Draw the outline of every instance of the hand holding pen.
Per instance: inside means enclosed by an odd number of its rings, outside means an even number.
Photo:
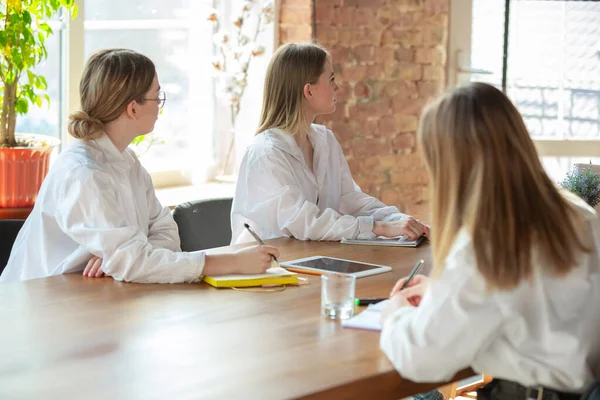
[[[418,274],[422,268],[425,260],[419,260],[411,272],[408,277],[400,279],[393,288],[390,294],[390,301],[382,311],[381,318],[382,325],[401,307],[412,305],[412,306],[417,307],[420,303],[423,295],[428,286],[429,278]]]
[[[425,291],[429,285],[429,278],[419,273],[423,266],[424,262],[423,260],[419,260],[408,277],[400,279],[395,285],[390,294],[390,297],[394,297],[395,295],[399,295],[407,300],[412,306],[418,306]]]
[[[427,280],[428,278],[424,276],[419,274],[424,264],[424,260],[420,259],[415,265],[411,271],[408,277],[403,278],[398,281],[395,285],[390,294],[390,298],[399,292],[411,287],[413,288]],[[388,299],[382,298],[356,298],[355,301],[355,305],[359,306],[363,306],[378,303]]]
[[[244,227],[246,228],[256,241],[259,245],[263,246],[265,245],[261,238],[255,233],[247,223],[244,223]],[[275,254],[270,254],[270,255],[275,262],[278,262],[277,258]]]

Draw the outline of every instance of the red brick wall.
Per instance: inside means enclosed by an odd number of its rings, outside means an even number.
[[[307,42],[313,40],[313,0],[280,0],[279,39],[280,43],[295,42]]]
[[[419,115],[426,102],[441,92],[445,86],[446,54],[449,0],[316,0],[316,31],[313,36],[332,53],[337,80],[340,87],[337,110],[333,115],[320,117],[318,122],[327,125],[335,132],[344,150],[355,180],[363,190],[389,204],[396,205],[403,211],[424,219],[428,219],[428,182],[426,170],[415,148],[415,134]],[[307,0],[281,0],[280,41],[307,41],[305,27],[311,27],[313,4]]]

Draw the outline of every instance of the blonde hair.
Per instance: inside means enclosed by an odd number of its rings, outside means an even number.
[[[73,113],[69,116],[68,130],[72,137],[84,140],[96,139],[101,136],[105,123],[113,121],[121,115],[131,101],[144,102],[144,96],[150,89],[156,73],[154,63],[147,57],[132,50],[124,49],[107,49],[98,52],[91,56],[86,65],[80,84],[80,94],[81,110]]]
[[[533,279],[532,257],[539,257],[554,274],[566,274],[576,265],[578,256],[588,249],[582,238],[588,231],[585,227],[583,218],[559,191],[544,171],[533,142],[518,111],[504,94],[492,86],[481,83],[472,83],[447,93],[427,107],[421,117],[418,135],[418,142],[431,177],[432,236],[435,273],[439,274],[460,230],[465,228],[472,238],[478,271],[482,274],[489,288],[505,290],[513,288],[525,279]]]
[[[294,134],[308,130],[312,121],[307,121],[304,103],[304,86],[308,83],[313,84],[317,83],[324,70],[326,60],[330,57],[328,52],[319,45],[311,43],[289,43],[277,48],[269,64],[266,74],[264,86],[264,94],[261,115],[257,134],[269,129],[276,128]]]

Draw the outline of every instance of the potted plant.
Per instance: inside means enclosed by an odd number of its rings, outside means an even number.
[[[569,172],[565,178],[559,185],[575,194],[581,198],[592,207],[596,207],[600,202],[600,174],[594,171],[595,166],[591,164],[576,164],[571,172]]]
[[[0,208],[8,208],[31,207],[34,203],[41,184],[48,170],[49,156],[53,149],[60,141],[49,136],[15,133],[17,114],[26,114],[31,105],[41,106],[44,101],[49,102],[49,96],[43,92],[47,89],[46,79],[42,76],[34,73],[32,69],[48,56],[44,41],[53,33],[46,21],[63,8],[75,17],[77,10],[74,0],[8,0],[0,2],[0,195]]]

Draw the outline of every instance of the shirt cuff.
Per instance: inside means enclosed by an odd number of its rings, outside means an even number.
[[[357,216],[358,222],[358,226],[359,232],[356,239],[373,239],[377,236],[373,232],[374,221],[373,217],[367,216]]]
[[[186,276],[185,282],[191,283],[200,281],[203,277],[202,273],[205,265],[205,251],[196,251],[188,253],[191,256],[192,266],[189,270]]]

